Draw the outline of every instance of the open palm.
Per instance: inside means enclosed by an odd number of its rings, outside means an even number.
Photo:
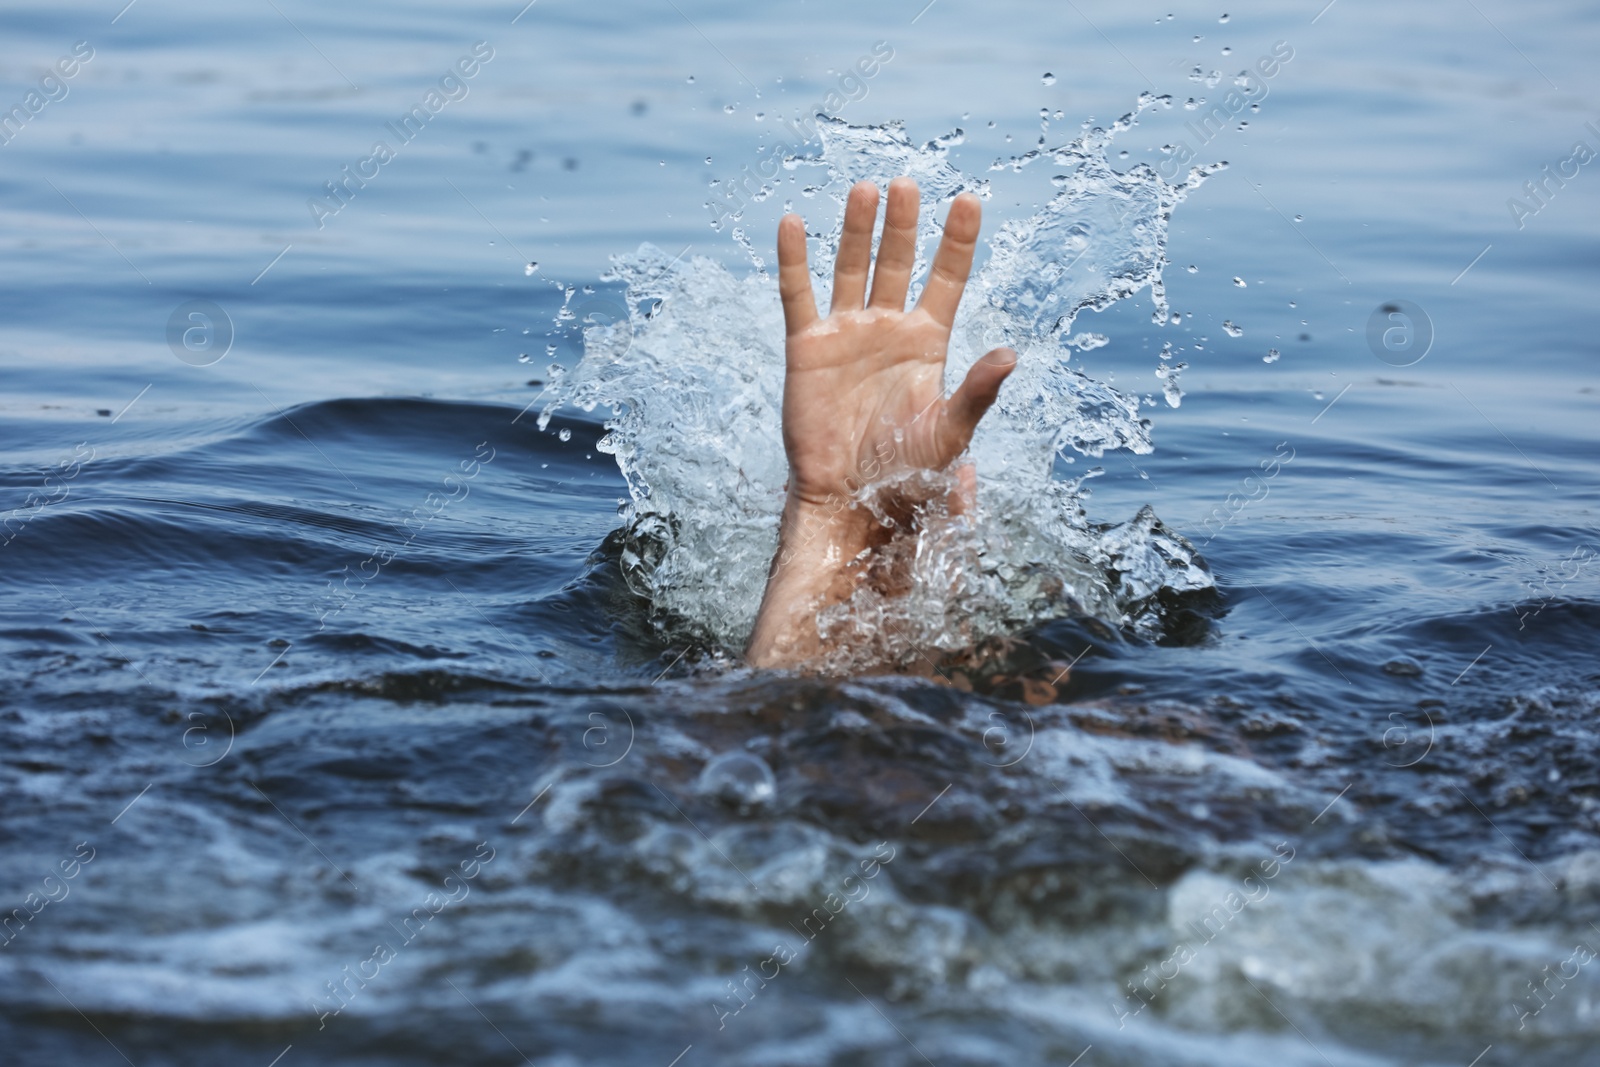
[[[786,323],[786,373],[782,415],[784,444],[790,463],[790,495],[805,504],[838,506],[865,483],[905,470],[942,470],[965,450],[978,423],[1015,365],[1015,352],[998,348],[974,365],[959,388],[946,399],[943,389],[944,369],[953,320],[971,268],[982,215],[978,197],[965,193],[953,202],[925,289],[914,309],[904,310],[914,263],[920,193],[912,178],[899,178],[889,185],[884,231],[867,295],[872,243],[879,196],[875,185],[863,181],[850,190],[836,265],[830,312],[825,318],[817,315],[806,254],[804,225],[797,215],[783,218],[778,235],[779,282]]]

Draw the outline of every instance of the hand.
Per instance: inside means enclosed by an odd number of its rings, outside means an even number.
[[[793,666],[821,652],[814,622],[817,609],[847,599],[860,572],[858,556],[883,539],[868,508],[846,506],[864,484],[909,471],[945,469],[965,451],[975,429],[1017,361],[1011,349],[995,349],[974,365],[953,395],[943,396],[944,369],[953,320],[971,268],[982,213],[978,198],[965,193],[953,202],[925,289],[912,311],[904,310],[914,262],[919,196],[915,181],[901,177],[890,184],[885,225],[869,299],[867,291],[878,191],[870,182],[858,183],[849,194],[837,260],[830,313],[820,318],[814,304],[802,219],[792,214],[781,220],[778,235],[779,285],[786,321],[786,373],[781,422],[790,475],[779,546],[747,656],[756,666]]]
[[[869,300],[866,292],[879,190],[869,182],[858,183],[849,193],[836,267],[830,314],[820,319],[814,305],[802,219],[791,214],[781,221],[778,238],[779,282],[787,329],[783,438],[790,465],[790,497],[803,504],[836,506],[867,482],[908,469],[942,470],[965,450],[978,423],[1016,362],[1012,350],[999,348],[975,365],[951,398],[943,397],[944,369],[953,320],[971,268],[982,211],[977,197],[966,193],[953,203],[926,287],[914,309],[904,310],[914,260],[919,204],[917,184],[902,177],[889,185],[888,208]]]

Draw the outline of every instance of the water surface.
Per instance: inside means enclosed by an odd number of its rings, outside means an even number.
[[[1354,4],[1167,10],[1108,5],[739,5],[257,4],[138,3],[11,5],[0,55],[1,103],[18,103],[81,40],[94,54],[0,151],[4,269],[0,804],[1,1026],[18,1062],[488,1064],[1563,1064],[1596,1062],[1600,883],[1593,328],[1595,164],[1548,182],[1580,141],[1599,151],[1595,12],[1555,1],[1428,11]],[[992,184],[984,233],[1034,214],[1053,194],[1050,164],[989,168],[1168,94],[1108,151],[1113,167],[1160,166],[1178,142],[1221,170],[1171,213],[1165,293],[1180,322],[1154,325],[1148,289],[1073,324],[1109,338],[1069,365],[1142,401],[1153,452],[1065,453],[1057,477],[1087,473],[1086,522],[1124,524],[1146,506],[1200,552],[1216,593],[1164,603],[1156,629],[1061,617],[1018,632],[1002,663],[953,685],[929,672],[827,681],[733,670],[627,581],[623,473],[600,445],[606,412],[565,409],[538,427],[550,366],[576,367],[584,339],[563,305],[600,319],[624,297],[602,274],[642,244],[746,278],[756,266],[708,202],[786,137],[775,120],[828,105],[851,124],[901,122],[915,145],[963,129],[951,164]],[[739,224],[761,257],[785,200],[825,231],[834,208],[793,170]],[[1201,143],[1195,127],[1237,74],[1286,49],[1265,99]],[[404,146],[388,131],[480,43],[493,54]],[[1373,352],[1369,319],[1398,300],[1426,314],[1432,345]],[[168,323],[191,300],[220,306],[233,335],[200,335],[176,358]],[[370,158],[378,140],[397,151],[330,216],[325,185]],[[1165,344],[1185,363],[1174,408],[1155,374]],[[882,41],[893,53],[870,78],[840,79]]]

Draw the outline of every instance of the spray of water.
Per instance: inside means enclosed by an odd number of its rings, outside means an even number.
[[[952,337],[946,380],[952,388],[981,354],[1002,343],[1018,349],[1019,365],[971,444],[970,458],[978,473],[978,508],[960,517],[931,513],[894,549],[900,581],[892,596],[864,586],[852,601],[822,613],[818,626],[839,650],[826,670],[909,661],[927,649],[955,650],[1075,611],[1148,633],[1159,628],[1158,592],[1209,589],[1213,580],[1191,545],[1162,526],[1149,507],[1119,526],[1095,525],[1084,512],[1085,478],[1064,479],[1057,472],[1057,453],[1099,457],[1108,449],[1151,452],[1150,426],[1138,401],[1070,365],[1071,353],[1107,344],[1104,335],[1071,332],[1080,311],[1105,308],[1149,287],[1157,324],[1169,319],[1162,277],[1170,213],[1217,168],[1196,167],[1177,185],[1142,163],[1119,173],[1108,161],[1106,147],[1161,98],[1145,95],[1132,113],[1056,148],[1041,147],[991,169],[1052,165],[1054,196],[1030,217],[1005,220],[990,238],[990,256],[969,284]],[[775,283],[761,263],[743,277],[702,256],[674,261],[649,244],[616,258],[605,280],[625,286],[627,315],[584,327],[584,357],[570,373],[554,374],[542,399],[541,427],[561,405],[610,410],[602,449],[614,455],[631,491],[623,569],[668,628],[686,629],[715,648],[736,652],[752,626],[776,542],[787,471],[780,434],[784,328]],[[898,123],[860,127],[820,117],[821,156],[789,158],[784,166],[815,177],[802,192],[839,206],[808,211],[808,222],[832,218],[810,256],[819,294],[829,291],[846,193],[860,179],[884,185],[901,174],[917,179],[924,201],[912,295],[916,299],[938,233],[937,208],[966,190],[989,199],[989,182],[963,174],[947,158],[961,131],[917,146]],[[872,485],[847,506],[872,507]]]

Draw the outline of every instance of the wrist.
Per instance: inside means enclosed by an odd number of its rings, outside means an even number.
[[[781,519],[778,550],[774,560],[774,572],[798,559],[810,566],[824,566],[831,563],[837,568],[847,564],[872,544],[877,523],[868,509],[853,505],[848,498],[831,497],[823,501],[808,500],[791,491],[786,500]]]
[[[866,509],[849,507],[849,501],[817,503],[791,493],[782,513],[778,546],[771,565],[760,614],[746,650],[748,662],[757,667],[790,667],[814,661],[821,652],[816,621],[818,611],[850,599],[858,579],[862,553],[872,545],[875,525]]]

